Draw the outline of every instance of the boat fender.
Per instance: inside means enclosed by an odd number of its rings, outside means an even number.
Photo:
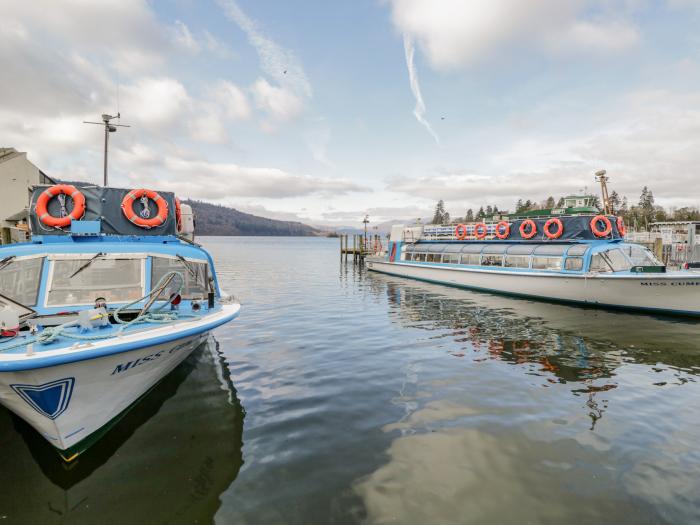
[[[537,231],[537,227],[534,221],[530,219],[525,219],[521,224],[519,228],[520,235],[525,239],[530,239],[536,235]]]
[[[477,223],[474,227],[475,236],[479,239],[483,239],[486,237],[487,233],[487,226],[485,223],[481,222],[482,223]]]
[[[51,227],[62,228],[70,226],[72,220],[80,220],[83,216],[85,212],[85,196],[72,185],[66,184],[57,184],[47,189],[39,196],[35,207],[35,211],[40,221],[44,224]],[[71,212],[67,213],[63,202],[61,203],[62,211],[65,215],[58,217],[50,215],[48,211],[48,204],[54,196],[65,195],[69,197],[73,200],[73,208]]]
[[[623,217],[619,216],[617,219],[617,228],[619,233],[621,237],[625,237],[626,235],[626,228]]]
[[[564,227],[562,221],[558,218],[554,217],[546,221],[543,228],[545,235],[550,239],[557,239],[562,235],[564,231]],[[553,232],[550,229],[552,225],[557,225],[557,230]]]
[[[166,201],[156,191],[145,189],[136,189],[130,191],[124,198],[121,205],[123,213],[128,220],[139,227],[148,229],[160,226],[167,220],[168,214],[168,206]],[[136,214],[133,209],[134,200],[144,198],[144,197],[155,202],[159,211],[156,216],[151,218],[145,216],[141,217]]]
[[[510,234],[510,224],[506,221],[501,221],[496,225],[495,232],[496,237],[502,240],[508,238]]]
[[[612,231],[612,225],[610,220],[606,216],[602,215],[597,215],[591,219],[590,224],[591,229],[594,235],[599,238],[605,237],[609,235]],[[604,228],[602,231],[599,227],[599,223],[603,222]]]
[[[461,240],[462,240],[466,239],[467,235],[467,226],[461,223],[456,226],[455,231],[455,235],[456,239]]]

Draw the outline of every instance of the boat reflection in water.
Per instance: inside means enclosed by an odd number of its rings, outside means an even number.
[[[242,464],[242,435],[244,411],[238,400],[226,364],[218,350],[218,343],[211,337],[150,392],[106,435],[73,463],[66,465],[56,454],[54,449],[25,422],[4,409],[0,410],[0,446],[12,454],[4,454],[3,473],[16,489],[0,493],[0,510],[14,523],[51,523],[65,520],[87,523],[98,523],[106,517],[119,517],[122,523],[145,523],[155,516],[163,523],[190,523],[211,521],[220,504],[219,496],[235,479]]]
[[[371,522],[397,521],[401,523],[452,522],[455,516],[464,516],[463,523],[553,523],[571,520],[571,509],[577,509],[577,523],[687,523],[700,521],[700,499],[694,461],[700,436],[700,416],[688,401],[700,395],[696,377],[700,371],[699,323],[695,321],[607,311],[524,300],[369,274],[371,293],[387,295],[392,320],[417,333],[412,364],[405,367],[406,380],[392,402],[403,409],[403,416],[382,428],[392,438],[386,463],[354,484]]]

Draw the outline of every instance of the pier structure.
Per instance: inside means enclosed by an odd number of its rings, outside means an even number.
[[[350,255],[352,259],[353,264],[361,264],[367,255],[378,254],[382,252],[385,247],[382,241],[380,234],[365,235],[359,234],[339,234],[340,244],[340,253],[341,261],[347,262]]]

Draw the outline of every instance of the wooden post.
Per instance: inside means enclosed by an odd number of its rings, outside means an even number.
[[[658,260],[663,262],[663,239],[661,238],[656,238],[654,241],[654,246],[653,251]]]

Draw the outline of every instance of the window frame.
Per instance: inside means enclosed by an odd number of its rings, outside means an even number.
[[[53,286],[56,263],[62,261],[80,260],[86,262],[95,257],[98,253],[76,253],[72,254],[50,254],[46,257],[49,265],[42,305],[46,308],[63,308],[71,306],[89,306],[94,304],[94,300],[86,303],[65,303],[49,304],[49,296]],[[145,296],[146,282],[146,263],[148,255],[141,253],[106,253],[100,258],[106,260],[140,260],[140,275],[141,297]],[[108,301],[110,305],[119,305],[128,304],[127,301],[114,302]]]
[[[22,303],[4,293],[3,294],[13,301],[28,307],[38,307],[42,305],[42,286],[43,276],[46,269],[47,261],[47,254],[44,253],[40,254],[34,254],[19,256],[17,256],[12,260],[11,265],[21,261],[36,259],[41,259],[38,275],[38,280],[35,293],[34,302],[28,304]]]

